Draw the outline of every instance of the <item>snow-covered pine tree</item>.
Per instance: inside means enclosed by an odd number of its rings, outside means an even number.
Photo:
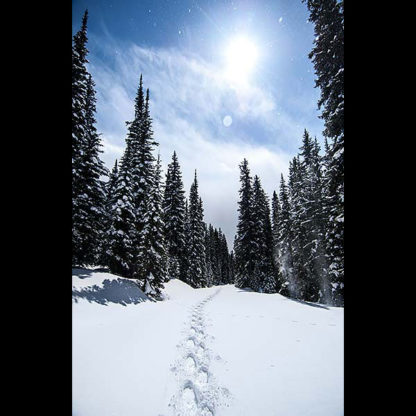
[[[273,266],[275,274],[276,290],[278,292],[280,291],[282,282],[282,278],[280,274],[281,265],[280,262],[279,235],[279,226],[280,204],[279,199],[276,191],[273,191],[272,202],[272,228],[273,250]]]
[[[107,236],[108,248],[106,253],[108,260],[107,265],[112,273],[120,276],[132,278],[135,274],[134,262],[135,254],[135,242],[137,238],[135,234],[135,213],[134,200],[130,182],[132,182],[130,169],[131,147],[127,144],[123,155],[120,162],[119,171],[115,183],[112,200],[109,205],[111,209],[109,215],[111,219],[111,224],[107,232]]]
[[[256,174],[253,184],[253,237],[255,245],[254,259],[255,265],[255,272],[250,286],[253,290],[261,292],[272,293],[276,292],[276,285],[273,267],[273,250],[272,231],[270,217],[270,211],[268,199],[261,185],[260,179]]]
[[[147,295],[157,299],[159,298],[166,279],[166,255],[164,243],[162,213],[161,168],[160,155],[158,155],[154,175],[152,186],[149,190],[146,199],[146,209],[144,219],[144,225],[142,229],[142,245],[144,249],[142,255],[142,261],[139,268],[143,269],[142,275],[144,276],[142,288]]]
[[[234,258],[234,251],[231,251],[229,259],[229,274],[230,278],[229,282],[230,284],[234,284],[235,280],[235,275]]]
[[[240,165],[240,179],[241,187],[239,191],[240,198],[238,211],[239,215],[237,227],[237,231],[234,243],[235,263],[235,285],[240,288],[251,287],[251,283],[254,270],[254,264],[255,243],[253,237],[253,225],[252,202],[252,182],[248,162],[245,158]]]
[[[80,193],[79,188],[79,183],[82,178],[81,171],[81,157],[86,144],[85,129],[86,122],[85,119],[85,109],[87,89],[88,75],[86,67],[88,51],[86,47],[87,40],[87,29],[88,11],[86,10],[83,17],[81,29],[77,32],[73,38],[72,47],[72,197],[73,215],[77,211],[77,198]],[[77,246],[77,235],[73,231],[73,245]]]
[[[204,227],[202,201],[198,194],[198,184],[196,170],[194,180],[191,186],[189,201],[189,240],[187,240],[188,248],[188,256],[189,265],[187,273],[187,281],[193,288],[206,287],[206,276],[204,275],[205,267]]]
[[[230,266],[230,255],[228,250],[228,246],[225,235],[223,233],[220,228],[219,230],[220,247],[221,253],[221,271],[222,275],[221,282],[223,284],[227,284],[231,283]]]
[[[321,95],[317,105],[323,109],[322,116],[325,122],[325,128],[324,135],[331,138],[343,138],[344,134],[344,1],[330,0],[303,0],[307,5],[310,12],[309,20],[314,24],[314,31],[315,35],[314,46],[309,56],[314,65],[316,77],[315,83],[320,89]]]
[[[213,227],[212,229],[211,236],[211,244],[212,262],[213,264],[212,269],[213,267],[214,283],[215,285],[219,285],[221,282],[221,266],[220,262],[219,243],[219,236],[218,231],[217,229]]]
[[[168,166],[166,178],[163,202],[163,209],[164,231],[165,240],[168,257],[168,274],[170,278],[178,278],[184,280],[186,279],[185,275],[187,268],[185,250],[185,193],[183,187],[182,176],[176,152],[173,153],[172,161]]]
[[[77,32],[73,38],[72,47],[72,266],[82,265],[83,261],[82,256],[82,232],[78,229],[84,216],[79,205],[79,198],[82,192],[82,163],[84,150],[86,146],[86,137],[85,128],[86,124],[85,115],[88,75],[86,67],[88,51],[86,47],[87,41],[87,29],[88,11],[86,10],[83,17],[81,29]]]
[[[325,202],[327,219],[325,239],[327,243],[326,250],[328,269],[328,277],[332,286],[332,302],[339,306],[343,306],[344,276],[344,2],[335,0],[304,0],[307,4],[310,14],[309,20],[314,23],[315,38],[314,47],[309,55],[315,67],[316,85],[320,88],[321,94],[318,106],[323,109],[322,116],[325,122],[324,135],[334,140],[327,153],[328,165],[324,179]]]
[[[105,167],[103,162],[100,158],[101,148],[101,141],[96,129],[95,124],[96,100],[95,96],[94,83],[89,73],[88,77],[85,106],[85,136],[86,140],[81,159],[82,161],[80,168],[82,178],[78,200],[78,213],[73,220],[78,232],[82,237],[82,243],[80,252],[78,254],[78,259],[82,259],[81,263],[94,264],[98,264],[102,248],[102,243],[104,234],[105,218],[105,202],[106,198],[105,183],[102,179],[102,177],[108,176],[108,171]]]
[[[185,243],[184,244],[180,266],[181,272],[181,278],[184,282],[189,283],[188,274],[189,267],[190,263],[190,248],[189,244],[190,236],[190,220],[189,213],[188,200],[189,199],[185,198],[184,222],[184,239]]]
[[[304,248],[306,244],[306,229],[305,225],[307,220],[304,209],[304,192],[303,183],[305,174],[304,167],[301,163],[298,155],[291,160],[289,167],[289,183],[290,209],[292,240],[292,259],[293,263],[292,284],[291,296],[305,300],[306,290],[309,274],[308,266]]]
[[[344,306],[344,186],[343,163],[343,148],[338,142],[330,149],[326,156],[327,161],[327,167],[324,174],[323,185],[324,204],[326,225],[325,230],[327,278],[331,286],[332,296],[332,304],[336,306]]]
[[[302,191],[299,196],[300,206],[299,216],[303,219],[302,224],[304,232],[302,255],[304,259],[305,279],[303,283],[305,300],[316,301],[323,297],[322,288],[324,269],[324,256],[322,234],[322,199],[321,172],[319,151],[319,147],[317,141],[313,142],[307,130],[305,128],[300,156],[302,159],[300,163],[303,174],[302,181]]]
[[[290,214],[291,210],[290,203],[289,192],[282,173],[280,184],[279,197],[281,205],[280,208],[280,214],[278,218],[278,236],[279,258],[280,284],[277,285],[280,286],[279,293],[285,296],[293,296],[294,291],[293,264],[293,252],[292,243],[293,239],[292,230],[292,226]]]
[[[138,90],[135,101],[135,116],[133,121],[128,123],[128,130],[127,145],[131,147],[130,172],[132,181],[131,184],[135,213],[135,239],[134,243],[135,247],[134,258],[134,277],[140,280],[144,288],[148,278],[146,267],[144,265],[148,255],[147,248],[143,239],[144,235],[143,231],[145,227],[149,195],[154,186],[155,170],[155,158],[153,155],[154,146],[159,144],[153,139],[152,122],[149,109],[149,91],[147,88],[145,101],[143,103],[143,90],[142,77],[141,75]]]
[[[213,262],[212,255],[212,248],[210,230],[212,229],[212,225],[210,223],[209,225],[205,224],[204,229],[204,234],[205,256],[205,273],[206,277],[207,287],[211,287],[214,283],[214,278],[212,266]]]
[[[104,183],[100,178],[109,174],[99,156],[101,143],[95,125],[96,100],[93,80],[86,68],[88,51],[86,47],[87,40],[87,27],[88,13],[86,9],[82,21],[82,27],[73,38],[72,53],[72,261],[73,265],[97,264],[100,256],[100,241],[102,241],[105,193]]]
[[[112,170],[109,176],[109,179],[105,186],[106,195],[105,204],[105,213],[103,221],[104,225],[104,231],[102,239],[103,240],[101,253],[100,264],[108,266],[109,259],[108,257],[110,252],[109,250],[108,231],[111,227],[112,221],[112,213],[114,202],[115,204],[114,198],[117,180],[118,174],[118,160],[116,159]]]

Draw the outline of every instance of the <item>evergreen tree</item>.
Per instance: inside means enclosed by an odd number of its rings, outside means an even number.
[[[240,179],[241,187],[239,191],[240,196],[238,212],[239,210],[239,216],[237,228],[237,232],[234,244],[235,262],[235,283],[238,288],[250,287],[252,281],[255,262],[254,264],[255,243],[253,233],[254,224],[253,219],[253,215],[252,198],[253,194],[251,178],[247,160],[245,158],[240,165]]]
[[[234,284],[235,280],[235,276],[234,255],[234,251],[231,251],[229,259],[229,282],[227,283]]]
[[[217,229],[213,227],[211,231],[211,252],[212,266],[213,272],[214,284],[217,285],[221,284],[221,269],[219,249],[220,249],[219,244],[219,234]]]
[[[294,291],[293,264],[293,250],[292,243],[293,239],[292,232],[291,209],[289,195],[289,191],[286,185],[283,175],[281,175],[280,190],[279,196],[281,205],[280,214],[278,218],[278,240],[279,262],[279,268],[280,274],[279,276],[281,280],[278,284],[280,287],[279,293],[285,296],[291,296]]]
[[[188,199],[185,199],[184,222],[184,239],[185,243],[182,252],[182,256],[180,265],[181,273],[181,278],[185,283],[189,283],[188,273],[190,265],[190,247],[189,243],[190,239],[190,218],[188,204]]]
[[[310,12],[309,20],[314,24],[315,37],[314,46],[308,57],[313,61],[316,77],[316,87],[320,87],[321,95],[318,104],[319,108],[323,108],[322,117],[325,121],[325,128],[324,135],[332,138],[339,137],[343,137],[344,133],[344,2],[335,0],[303,0],[307,5]]]
[[[135,273],[134,263],[135,255],[135,241],[137,241],[135,225],[136,218],[135,214],[134,199],[131,187],[130,157],[131,147],[127,145],[125,151],[121,160],[120,167],[115,183],[112,199],[109,203],[110,207],[110,212],[111,224],[107,232],[108,249],[106,253],[108,259],[108,263],[111,273],[125,277],[134,277]]]
[[[270,216],[270,210],[267,197],[261,185],[260,179],[257,175],[254,177],[253,190],[253,237],[255,245],[254,257],[255,267],[255,272],[250,286],[253,290],[262,292],[271,293],[276,292],[276,285],[273,267],[273,251],[272,230]]]
[[[304,174],[301,180],[301,187],[302,191],[299,196],[299,211],[297,215],[301,218],[303,232],[302,245],[302,252],[304,275],[303,285],[304,289],[303,299],[313,301],[318,301],[322,296],[322,281],[324,270],[323,234],[322,213],[322,201],[321,172],[319,152],[319,147],[317,141],[313,142],[308,132],[305,129],[304,133],[300,156],[302,160],[300,163],[300,168]]]
[[[105,197],[104,183],[100,178],[107,175],[107,171],[99,156],[101,144],[95,125],[96,100],[93,80],[86,68],[88,50],[86,49],[87,37],[87,22],[88,14],[86,10],[83,18],[81,30],[74,36],[72,50],[72,261],[73,265],[98,264],[101,248],[99,244],[102,240]]]
[[[77,230],[82,217],[78,199],[81,194],[82,168],[82,160],[83,152],[86,146],[85,127],[86,123],[85,116],[86,97],[88,74],[86,67],[88,51],[86,47],[87,39],[87,27],[88,13],[86,9],[82,21],[82,27],[73,38],[72,49],[72,265],[81,265],[83,260],[78,258],[82,250],[82,234]]]
[[[86,10],[83,17],[81,29],[77,32],[73,38],[72,49],[72,198],[76,203],[76,197],[79,193],[78,188],[78,182],[82,177],[80,171],[81,161],[81,157],[86,144],[85,129],[86,122],[85,117],[86,97],[87,93],[88,73],[86,67],[88,51],[86,47],[87,40],[87,29],[88,11]]]
[[[212,228],[212,226],[210,223],[208,227],[205,223],[204,230],[204,234],[205,256],[205,272],[207,287],[211,287],[214,283],[213,266],[212,248],[211,234],[210,231]]]
[[[188,283],[193,287],[206,287],[206,276],[204,276],[205,266],[204,228],[202,201],[198,194],[198,185],[196,171],[193,184],[192,183],[190,191],[189,214],[189,240],[187,240],[189,247],[189,258],[188,256],[189,265],[187,275]]]
[[[306,225],[307,218],[305,217],[304,204],[304,194],[303,183],[305,174],[304,169],[304,165],[300,164],[299,156],[292,158],[289,168],[289,184],[290,206],[291,227],[292,241],[292,254],[293,268],[291,286],[291,296],[301,299],[305,299],[307,288],[307,284],[309,276],[309,272],[304,248],[306,244]]]
[[[146,207],[142,232],[143,249],[141,268],[143,269],[142,276],[144,276],[142,287],[146,294],[156,298],[160,296],[163,285],[166,280],[166,256],[164,243],[162,213],[161,170],[160,156],[158,156],[152,186],[149,190],[146,200]]]
[[[152,204],[149,200],[153,190],[158,186],[154,183],[155,177],[155,159],[153,155],[154,146],[158,143],[153,139],[152,122],[149,110],[149,91],[147,88],[145,103],[142,102],[143,96],[142,77],[140,77],[140,82],[135,105],[135,118],[129,125],[129,132],[128,139],[130,140],[132,151],[132,156],[130,160],[130,167],[132,179],[132,192],[134,200],[135,214],[135,251],[134,261],[135,277],[142,282],[144,288],[148,279],[148,271],[146,265],[146,260],[149,255],[148,251],[149,249],[148,242],[144,240],[146,223],[148,220],[148,207]]]
[[[317,106],[323,109],[322,117],[325,121],[325,128],[324,135],[334,140],[326,152],[328,163],[324,178],[325,211],[327,218],[325,239],[327,243],[326,248],[326,261],[328,265],[328,278],[332,286],[332,302],[336,305],[343,306],[344,268],[344,2],[333,0],[304,0],[307,4],[310,14],[309,20],[314,23],[315,36],[314,47],[309,55],[314,64],[316,76],[316,85],[321,89],[321,96]]]
[[[344,189],[343,166],[343,148],[336,145],[330,149],[326,156],[327,166],[324,176],[323,196],[324,200],[325,218],[325,239],[326,245],[325,250],[326,254],[327,278],[331,286],[332,296],[332,304],[339,306],[343,306],[344,290]]]
[[[220,250],[219,259],[221,266],[221,284],[226,284],[230,283],[230,273],[229,256],[228,247],[225,235],[222,232],[220,228],[219,230],[219,242]]]
[[[116,201],[114,199],[116,186],[117,182],[118,172],[118,162],[116,158],[114,166],[109,176],[109,179],[105,187],[106,194],[105,205],[105,213],[103,222],[104,224],[103,242],[102,247],[101,257],[100,261],[102,265],[109,265],[110,245],[108,239],[109,235],[108,231],[111,227],[112,223],[112,217],[113,207]]]
[[[187,267],[185,259],[185,199],[181,172],[176,152],[173,153],[172,161],[168,166],[164,193],[163,204],[164,232],[165,239],[168,256],[168,273],[171,278],[178,278],[185,279],[185,275]]]
[[[279,199],[275,190],[272,197],[272,229],[273,251],[273,266],[275,273],[276,291],[279,292],[281,288],[282,281],[282,277],[280,275],[280,264],[279,235],[279,226],[280,206]]]

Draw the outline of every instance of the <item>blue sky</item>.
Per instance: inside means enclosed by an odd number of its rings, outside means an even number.
[[[254,0],[250,1],[180,0],[130,1],[72,0],[72,33],[79,29],[84,10],[88,7],[89,15],[88,29],[89,69],[96,83],[97,97],[97,129],[102,134],[104,163],[110,168],[121,155],[125,144],[126,131],[125,122],[133,118],[133,102],[137,89],[140,73],[143,73],[144,87],[150,89],[151,113],[155,138],[158,142],[164,169],[171,160],[172,152],[176,150],[182,169],[185,188],[188,193],[193,177],[193,170],[197,169],[206,220],[224,231],[231,249],[237,222],[237,207],[239,183],[238,164],[244,157],[248,159],[252,174],[258,174],[268,195],[278,188],[281,172],[286,176],[289,160],[299,151],[304,127],[322,143],[323,122],[318,117],[317,105],[319,90],[315,88],[313,66],[308,57],[313,41],[313,25],[309,23],[306,5],[299,0]],[[243,61],[235,61],[235,39],[245,39],[238,58]],[[243,78],[236,80],[237,71],[248,63],[251,68]],[[250,55],[250,44],[255,51],[256,57]]]

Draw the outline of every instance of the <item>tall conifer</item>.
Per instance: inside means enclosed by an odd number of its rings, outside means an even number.
[[[202,287],[206,286],[206,276],[204,275],[205,267],[204,227],[202,201],[198,194],[198,184],[196,170],[194,180],[191,186],[189,201],[189,239],[188,243],[189,255],[188,259],[189,263],[187,274],[188,283],[193,287]]]
[[[168,273],[171,278],[178,278],[185,279],[185,275],[187,267],[185,257],[185,199],[181,171],[176,152],[173,153],[172,161],[168,166],[166,178],[163,202],[164,233],[168,258]]]
[[[240,288],[250,287],[253,276],[254,268],[254,263],[255,243],[253,233],[253,226],[254,224],[253,217],[252,196],[253,198],[252,182],[248,162],[245,158],[240,165],[240,180],[241,186],[239,191],[240,197],[238,210],[239,214],[236,237],[234,242],[235,264],[235,276],[236,286]]]

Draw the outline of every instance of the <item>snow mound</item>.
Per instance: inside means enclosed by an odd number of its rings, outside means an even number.
[[[124,278],[109,273],[101,272],[97,272],[93,270],[85,269],[72,269],[72,298],[76,304],[80,299],[84,299],[91,303],[94,302],[103,305],[107,305],[110,303],[120,304],[126,306],[129,304],[135,304],[149,300],[145,293],[139,288],[136,280]]]

